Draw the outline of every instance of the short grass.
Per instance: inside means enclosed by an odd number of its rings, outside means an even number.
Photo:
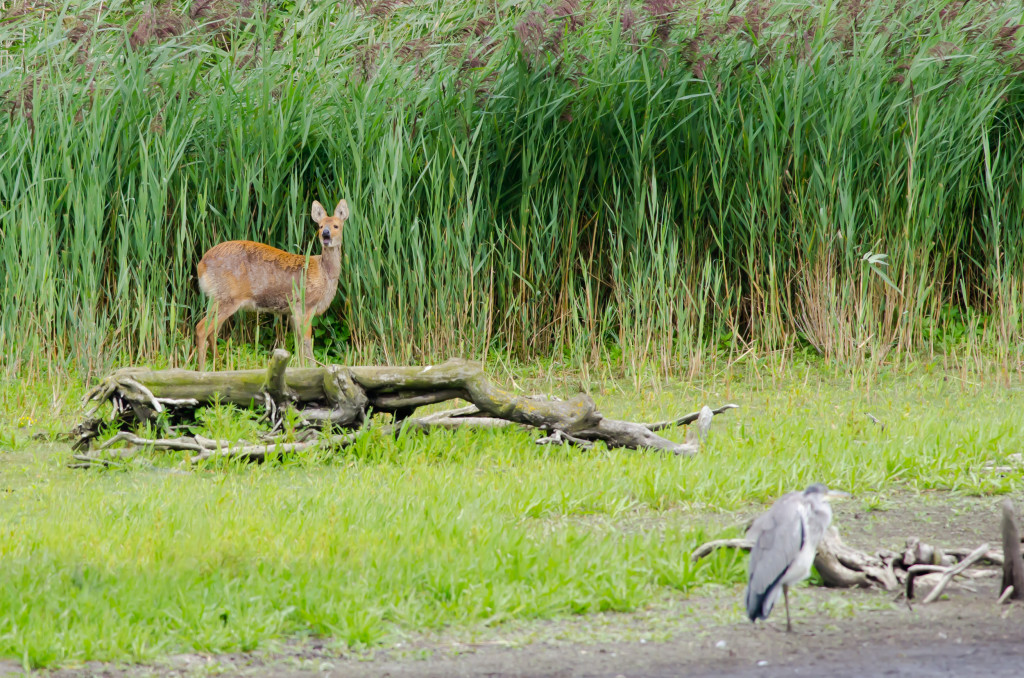
[[[1019,384],[991,386],[922,365],[899,374],[879,372],[869,387],[832,368],[798,362],[780,379],[760,379],[755,365],[715,375],[713,389],[678,383],[637,386],[611,380],[590,385],[605,414],[642,420],[682,414],[704,403],[738,402],[741,408],[716,419],[707,448],[694,459],[643,452],[536,447],[528,435],[508,432],[459,432],[389,438],[372,434],[337,455],[316,454],[264,465],[218,464],[179,474],[176,456],[162,455],[128,471],[67,470],[67,447],[31,439],[31,433],[57,431],[71,422],[80,386],[34,388],[8,382],[0,393],[0,656],[19,659],[28,667],[63,665],[90,660],[149,660],[164,654],[250,650],[284,637],[323,636],[343,647],[375,646],[419,630],[468,627],[599,611],[635,610],[713,583],[734,587],[744,580],[745,557],[727,551],[692,565],[687,554],[704,538],[737,533],[737,524],[783,492],[818,480],[853,492],[868,511],[890,490],[999,494],[1021,487],[1021,471],[993,472],[1024,446],[1024,391]],[[571,394],[577,377],[557,372],[504,372],[495,365],[494,377],[522,390]],[[245,418],[221,408],[210,412],[207,425],[242,434]]]

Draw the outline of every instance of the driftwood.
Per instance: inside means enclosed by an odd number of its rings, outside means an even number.
[[[713,416],[738,406],[731,403],[713,410],[709,406],[679,419],[646,424],[604,418],[589,395],[583,393],[565,401],[545,396],[524,396],[509,392],[490,383],[479,364],[455,358],[439,365],[418,367],[330,366],[319,368],[288,368],[289,352],[279,349],[274,351],[268,369],[212,372],[126,368],[109,375],[86,394],[86,401],[96,403],[85,420],[71,431],[75,451],[85,452],[103,428],[115,427],[121,431],[113,440],[135,446],[195,452],[194,460],[231,456],[254,460],[320,445],[343,447],[364,431],[372,413],[390,413],[394,421],[387,431],[511,427],[534,428],[546,433],[537,443],[589,446],[600,440],[610,447],[659,450],[681,455],[695,455],[706,435]],[[287,410],[295,411],[303,428],[362,429],[356,433],[322,437],[315,440],[232,445],[221,441],[201,441],[196,437],[144,439],[132,432],[142,422],[165,426],[194,418],[196,408],[216,403],[263,407],[272,431],[280,428]],[[413,419],[416,408],[456,399],[466,400],[472,405]],[[666,439],[654,431],[695,422],[684,443]],[[110,402],[114,416],[108,421],[97,415],[100,405]],[[90,455],[79,454],[76,466],[89,465]]]
[[[842,541],[834,527],[829,527],[825,536],[818,545],[815,556],[814,565],[821,577],[825,586],[839,588],[866,587],[878,587],[888,591],[899,586],[895,574],[882,558],[864,553],[851,548]],[[709,555],[715,550],[722,548],[733,548],[749,551],[753,546],[753,542],[746,538],[713,540],[700,546],[692,552],[691,559],[695,562]]]
[[[906,549],[900,554],[889,551],[880,551],[873,555],[852,548],[842,542],[834,526],[830,526],[817,548],[814,564],[825,586],[836,588],[876,588],[888,591],[899,589],[901,584],[907,600],[913,600],[915,583],[925,582],[932,586],[923,603],[936,601],[955,577],[974,579],[996,575],[997,571],[990,569],[969,572],[968,568],[983,565],[1002,565],[1004,561],[1003,553],[993,550],[986,543],[970,551],[966,549],[938,549],[915,538],[908,539]],[[709,541],[695,549],[690,556],[695,563],[720,548],[731,548],[749,551],[754,544],[747,538],[735,538]],[[1020,539],[1016,537],[1016,547],[1013,551],[1020,557]],[[1011,595],[1004,585],[1001,601]]]
[[[712,540],[697,547],[691,554],[692,561],[696,562],[708,556],[715,551],[720,549],[727,548],[737,549],[749,552],[753,546],[753,542],[745,538]]]
[[[838,588],[863,587],[877,587],[887,590],[892,590],[899,586],[894,570],[881,555],[871,555],[849,547],[840,539],[835,527],[830,526],[818,547],[815,559],[815,565],[826,586]]]
[[[939,580],[934,587],[924,599],[922,603],[929,603],[937,600],[946,587],[952,580],[957,575],[961,573],[973,564],[981,559],[989,549],[989,544],[983,544],[974,551],[967,557],[955,565],[947,568],[942,572]],[[912,596],[908,595],[908,599]]]

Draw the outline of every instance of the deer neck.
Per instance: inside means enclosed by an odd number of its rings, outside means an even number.
[[[340,274],[340,247],[331,247],[329,248],[324,248],[320,257],[320,267],[326,281],[330,285],[336,285]]]

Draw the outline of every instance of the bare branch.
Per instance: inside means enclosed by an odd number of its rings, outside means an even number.
[[[991,549],[980,559],[979,563],[998,566],[1003,566],[1004,562],[1004,556],[1002,552],[998,550]],[[943,550],[945,554],[952,557],[957,561],[962,560],[972,553],[972,549],[956,547]]]
[[[503,419],[489,417],[448,417],[431,419],[421,418],[407,419],[401,422],[403,429],[407,428],[427,432],[436,429],[454,430],[459,429],[485,429],[506,428],[518,425],[514,423]]]
[[[130,378],[126,378],[121,382],[122,386],[129,387],[130,390],[134,390],[139,397],[157,413],[162,412],[164,409],[152,392],[147,387],[135,380]]]
[[[905,595],[908,600],[914,600],[914,587],[916,579],[921,575],[945,572],[948,568],[944,566],[936,565],[916,564],[908,567],[905,583]]]
[[[180,398],[176,399],[166,398],[157,398],[156,401],[165,407],[195,407],[199,405],[198,399],[190,398]]]
[[[702,411],[693,412],[676,419],[643,424],[648,430],[656,432],[670,427],[686,425],[698,420],[701,414]],[[711,411],[713,415],[721,414],[730,409],[738,408],[739,406],[735,404],[729,403]]]
[[[444,389],[438,391],[426,392],[388,393],[374,396],[370,400],[370,405],[377,410],[391,410],[408,407],[419,407],[459,398],[466,399],[464,390],[459,389]]]
[[[469,405],[463,407],[451,409],[433,413],[419,418],[422,421],[427,422],[444,419],[451,419],[467,417],[472,417],[481,413],[480,409],[474,405]]]
[[[956,575],[964,571],[974,563],[982,559],[989,549],[989,545],[986,543],[976,549],[966,558],[956,565],[949,568],[945,571],[937,584],[922,602],[926,604],[932,602],[938,598],[949,583]]]
[[[332,436],[304,442],[285,443],[279,442],[251,445],[226,445],[213,449],[206,448],[199,454],[189,458],[190,463],[195,463],[216,457],[237,459],[253,461],[263,461],[269,456],[304,450],[321,446],[341,449],[348,446],[373,429],[364,428],[352,433]],[[397,425],[388,425],[377,429],[384,434],[389,434],[398,429]]]
[[[745,551],[750,551],[753,546],[753,542],[745,538],[736,538],[734,539],[724,539],[707,542],[694,550],[691,555],[691,560],[695,562],[709,555],[714,551],[723,548],[732,548],[741,549]]]
[[[535,440],[535,444],[541,445],[556,444],[556,445],[573,444],[585,448],[589,448],[593,446],[593,442],[578,438],[559,430],[555,430],[549,435]]]
[[[193,451],[200,451],[204,448],[192,439],[185,437],[173,439],[144,439],[135,434],[128,431],[122,431],[98,447],[98,450],[108,449],[114,444],[120,442],[126,442],[141,447],[151,447],[159,449],[188,450]]]
[[[76,464],[68,464],[68,468],[87,468],[95,466],[124,468],[126,464],[108,458],[78,454],[74,454],[73,458],[83,463]]]

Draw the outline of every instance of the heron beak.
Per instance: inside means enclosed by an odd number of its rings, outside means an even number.
[[[843,491],[830,489],[826,494],[826,498],[830,500],[839,500],[846,499],[852,497],[851,494]]]

